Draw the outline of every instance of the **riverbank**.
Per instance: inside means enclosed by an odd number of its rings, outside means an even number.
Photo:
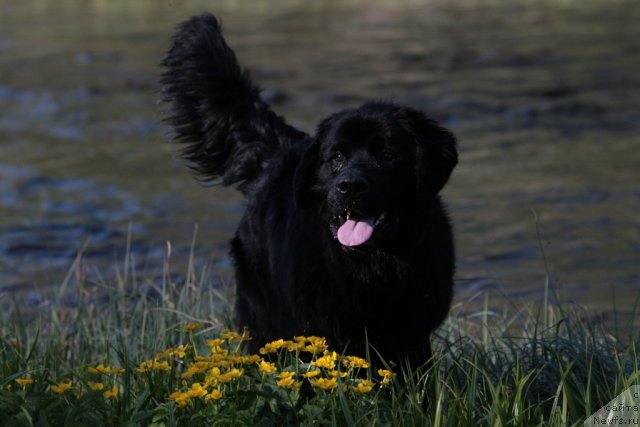
[[[637,327],[596,320],[578,306],[551,304],[553,289],[548,286],[544,303],[514,306],[508,300],[485,296],[456,304],[448,321],[436,332],[434,364],[428,369],[411,373],[379,371],[368,362],[340,357],[314,337],[303,341],[290,337],[255,356],[242,353],[242,336],[223,332],[230,328],[230,297],[216,288],[215,271],[197,268],[192,257],[182,280],[177,282],[167,253],[161,278],[141,277],[129,253],[113,278],[100,283],[84,281],[84,272],[89,268],[79,256],[69,272],[69,281],[51,289],[48,301],[35,310],[4,300],[0,325],[0,425],[295,425],[545,425],[581,425],[585,418],[640,379]]]

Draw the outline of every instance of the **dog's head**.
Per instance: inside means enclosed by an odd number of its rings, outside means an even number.
[[[386,103],[368,103],[357,109],[344,111],[331,116],[321,122],[314,140],[305,152],[296,172],[295,183],[296,201],[300,208],[322,207],[327,216],[328,228],[342,246],[352,248],[384,245],[388,241],[405,237],[410,222],[419,220],[416,215],[435,198],[448,179],[457,161],[456,141],[453,135],[419,111]]]

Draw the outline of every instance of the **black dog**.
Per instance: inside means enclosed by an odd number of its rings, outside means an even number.
[[[195,17],[180,26],[162,63],[166,69],[161,78],[163,99],[169,105],[168,122],[175,128],[176,140],[184,145],[183,156],[203,179],[237,186],[247,197],[247,209],[233,239],[231,253],[235,262],[237,285],[235,312],[237,327],[248,327],[254,337],[250,351],[271,340],[303,334],[325,336],[333,347],[354,354],[365,354],[367,340],[388,362],[407,358],[412,365],[423,364],[431,355],[429,335],[445,318],[451,304],[454,268],[454,252],[451,227],[438,194],[457,162],[455,136],[417,110],[376,101],[334,114],[321,122],[314,138],[290,126],[260,99],[260,90],[250,80],[223,39],[219,22],[210,14]]]

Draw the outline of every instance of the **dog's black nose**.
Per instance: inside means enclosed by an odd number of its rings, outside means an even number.
[[[336,185],[336,189],[341,193],[345,195],[356,195],[366,191],[368,189],[368,185],[366,181],[362,178],[357,177],[353,176],[347,176],[339,179]]]

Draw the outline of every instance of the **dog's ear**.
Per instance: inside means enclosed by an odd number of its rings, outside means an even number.
[[[417,110],[403,107],[400,111],[400,121],[405,129],[416,139],[416,163],[415,167],[418,196],[422,198],[429,198],[437,194],[445,185],[458,161],[457,145],[455,136],[448,130],[429,118],[423,113]]]
[[[313,205],[316,198],[316,195],[313,189],[317,179],[317,174],[319,155],[319,141],[316,137],[305,151],[296,169],[294,177],[294,189],[296,205],[300,208],[307,208]]]

